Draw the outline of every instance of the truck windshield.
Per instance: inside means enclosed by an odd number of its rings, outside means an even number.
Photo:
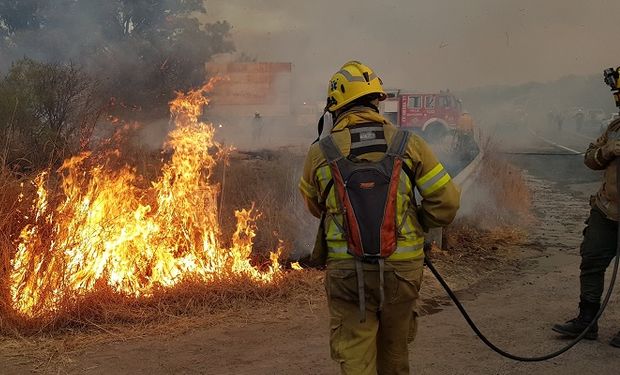
[[[435,108],[435,97],[433,96],[426,96],[425,101],[425,107],[428,108]]]
[[[452,102],[451,97],[447,96],[440,96],[438,102],[438,107],[441,108],[450,108],[453,106]]]

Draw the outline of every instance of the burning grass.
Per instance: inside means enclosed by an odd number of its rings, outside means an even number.
[[[321,284],[313,279],[322,277],[318,271],[284,272],[275,282],[258,284],[246,277],[239,276],[207,283],[199,281],[186,281],[169,288],[161,288],[154,291],[150,296],[137,298],[121,294],[109,287],[101,288],[72,304],[63,305],[50,317],[44,316],[28,319],[14,312],[3,315],[0,321],[0,333],[11,336],[39,334],[58,334],[84,330],[107,332],[117,331],[119,327],[125,326],[124,330],[148,330],[162,323],[172,324],[188,320],[209,321],[208,316],[223,312],[250,309],[254,306],[287,303],[304,296],[315,298],[322,295],[318,289]]]
[[[37,176],[21,193],[3,191],[2,246],[0,333],[28,333],[78,327],[98,326],[112,322],[134,323],[156,321],[162,317],[209,311],[252,300],[280,299],[296,280],[284,272],[279,262],[282,250],[278,235],[293,223],[283,223],[280,230],[271,230],[262,240],[272,248],[259,258],[254,257],[253,250],[257,230],[256,219],[261,217],[254,206],[242,210],[251,202],[238,194],[218,195],[225,178],[218,184],[213,175],[219,161],[226,159],[230,152],[213,140],[214,129],[197,120],[208,101],[205,95],[211,88],[209,84],[186,94],[181,93],[171,104],[172,119],[175,125],[166,144],[169,159],[163,158],[157,178],[149,180],[124,163],[118,148],[98,153],[84,153],[66,161],[56,173],[45,172]],[[257,204],[259,208],[275,207],[280,210],[288,204],[283,195],[266,195]],[[248,186],[248,181],[235,181],[239,174],[233,172],[229,177],[229,186]],[[223,211],[234,204],[234,220]],[[221,224],[227,216],[230,230]],[[17,211],[14,206],[33,205]],[[295,185],[285,184],[278,192]],[[279,186],[280,181],[263,186]]]

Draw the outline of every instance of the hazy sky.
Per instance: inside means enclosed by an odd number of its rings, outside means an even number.
[[[348,60],[359,59],[375,68],[388,87],[427,90],[446,88],[459,89],[494,84],[515,84],[532,81],[552,80],[565,75],[599,73],[605,66],[620,65],[617,37],[620,33],[620,0],[428,0],[356,1],[320,0],[304,1],[282,0],[207,0],[208,20],[226,19],[233,25],[237,49],[264,61],[286,61],[294,63],[295,76],[311,90],[324,86],[332,73]]]

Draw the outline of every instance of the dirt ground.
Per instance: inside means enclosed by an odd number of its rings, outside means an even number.
[[[101,332],[67,334],[53,338],[0,339],[0,374],[337,374],[339,369],[329,358],[326,302],[322,292],[322,272],[308,271],[314,293],[278,305],[262,306],[257,304],[241,310],[222,312],[215,316],[176,319],[167,325],[132,331],[127,326],[112,330],[103,326]],[[459,262],[439,262],[467,308],[485,333],[504,348],[521,355],[537,355],[557,348],[566,343],[549,330],[552,324],[572,318],[576,310],[578,290],[578,247],[588,210],[587,195],[596,189],[595,177],[583,180],[569,178],[555,179],[548,175],[558,171],[531,166],[526,159],[516,161],[528,170],[528,183],[533,193],[535,221],[531,225],[523,245],[496,244],[497,253],[474,264],[462,257],[463,268],[469,272],[456,272]],[[422,318],[418,336],[409,351],[413,374],[617,374],[620,370],[620,350],[608,346],[607,342],[620,328],[620,309],[617,305],[617,292],[602,320],[599,340],[584,342],[559,358],[541,364],[525,364],[503,359],[488,349],[473,335],[456,309],[451,305],[427,271],[421,304],[428,314]]]

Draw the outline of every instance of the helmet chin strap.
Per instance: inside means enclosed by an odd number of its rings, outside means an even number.
[[[324,117],[327,112],[324,112],[324,113],[320,118],[317,125],[318,135],[317,139],[312,143],[314,143],[318,142],[320,139],[321,134],[323,133],[324,125]]]

